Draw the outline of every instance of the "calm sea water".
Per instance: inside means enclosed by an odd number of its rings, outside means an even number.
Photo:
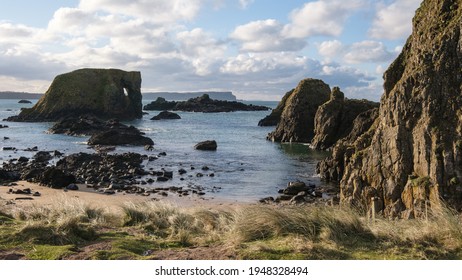
[[[258,121],[270,112],[269,111],[251,112],[215,113],[211,114],[202,113],[176,112],[183,118],[179,120],[152,121],[149,119],[159,112],[152,111],[142,119],[126,123],[136,126],[155,142],[155,150],[151,152],[144,151],[143,147],[119,147],[115,152],[120,153],[129,151],[155,155],[164,151],[168,155],[155,161],[145,163],[146,168],[163,169],[176,172],[173,181],[162,183],[154,183],[151,187],[166,186],[200,186],[206,190],[207,196],[240,201],[254,201],[263,197],[277,195],[277,190],[287,185],[289,181],[299,180],[320,185],[319,179],[315,174],[315,164],[327,154],[310,150],[306,145],[273,143],[266,140],[266,136],[275,127],[258,127]],[[17,115],[22,107],[30,107],[34,104],[18,104],[18,100],[0,100],[0,123],[10,127],[6,129],[0,129],[0,147],[15,147],[17,152],[4,151],[0,148],[0,162],[23,155],[30,157],[35,153],[20,151],[37,145],[41,151],[58,150],[68,154],[82,152],[93,153],[86,144],[88,137],[76,137],[47,134],[47,129],[53,124],[49,123],[21,123],[1,121],[8,116]],[[197,151],[193,148],[196,143],[206,140],[217,140],[218,148],[217,152]],[[258,105],[264,105],[274,108],[278,102],[246,102]],[[181,167],[189,172],[181,179],[176,173]],[[201,171],[202,166],[208,166],[208,171]],[[203,173],[205,177],[197,177],[197,173]],[[214,172],[214,177],[206,176]],[[143,104],[150,103],[146,99]],[[4,137],[10,137],[5,141]]]

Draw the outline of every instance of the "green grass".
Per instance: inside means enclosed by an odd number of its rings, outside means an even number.
[[[64,259],[75,256],[87,259],[148,259],[152,253],[168,250],[173,253],[188,249],[192,253],[196,247],[208,248],[221,247],[230,248],[236,258],[245,259],[387,259],[462,259],[462,228],[460,215],[443,207],[433,210],[427,219],[389,221],[378,218],[373,224],[352,209],[339,207],[291,206],[278,207],[263,205],[240,206],[233,210],[215,209],[182,208],[169,204],[154,202],[124,205],[120,214],[108,213],[100,209],[89,207],[76,201],[62,201],[49,208],[35,206],[28,208],[0,207],[0,252],[13,252],[23,254],[28,259]]]

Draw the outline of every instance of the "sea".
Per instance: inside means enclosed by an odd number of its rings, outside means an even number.
[[[176,186],[186,188],[191,187],[204,189],[206,198],[245,202],[253,202],[268,196],[276,197],[279,190],[287,186],[288,182],[301,181],[319,186],[324,184],[315,173],[316,163],[329,155],[325,152],[314,151],[304,144],[283,144],[270,142],[265,137],[276,127],[259,127],[257,122],[271,112],[264,111],[217,113],[176,112],[181,116],[181,120],[167,120],[155,121],[149,120],[159,112],[150,111],[142,119],[124,123],[137,127],[155,142],[154,151],[145,151],[143,147],[124,146],[118,147],[113,153],[133,152],[155,156],[164,152],[167,156],[160,156],[157,160],[144,162],[145,169],[174,171],[174,179],[167,182],[158,182],[142,186],[148,188]],[[59,151],[68,155],[79,152],[94,153],[93,149],[89,148],[87,144],[88,137],[76,137],[46,133],[53,123],[6,122],[2,120],[10,116],[17,115],[23,107],[31,107],[35,104],[18,104],[18,100],[2,99],[0,103],[0,124],[9,126],[0,130],[0,163],[22,156],[31,157],[36,153],[23,150],[37,146],[40,151]],[[218,144],[218,151],[199,151],[194,149],[194,145],[204,140],[216,140]],[[274,109],[278,102],[255,101],[244,101],[244,103],[267,106]],[[178,173],[178,169],[184,169],[188,172],[180,177]],[[15,152],[4,148],[9,147],[16,148]],[[143,100],[144,105],[153,100]],[[30,100],[34,103],[38,100]]]

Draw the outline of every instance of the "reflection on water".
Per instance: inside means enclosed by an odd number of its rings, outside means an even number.
[[[282,151],[287,155],[293,158],[302,159],[309,159],[314,161],[318,161],[324,159],[331,154],[329,153],[331,152],[324,151],[314,150],[309,147],[310,146],[306,144],[296,143],[284,143],[279,146]]]

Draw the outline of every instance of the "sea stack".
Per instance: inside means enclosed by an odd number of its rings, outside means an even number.
[[[320,80],[314,79],[303,79],[292,92],[291,94],[286,94],[286,98],[282,101],[285,105],[278,124],[275,130],[268,135],[267,139],[276,142],[297,142],[310,143],[314,135],[314,121],[316,112],[319,106],[323,104],[329,100],[331,90],[329,86]]]
[[[459,211],[462,207],[462,63],[462,39],[461,35],[462,19],[462,4],[460,0],[425,0],[417,11],[413,21],[413,31],[401,53],[384,74],[384,90],[377,119],[367,131],[353,141],[340,143],[346,152],[343,158],[337,159],[345,162],[344,174],[339,174],[341,197],[343,203],[355,205],[370,212],[373,199],[376,212],[383,212],[384,216],[409,218],[424,215],[427,205],[435,206],[442,199]]]
[[[34,122],[49,121],[56,121],[63,118],[72,117],[77,117],[88,114],[105,119],[116,118],[120,120],[130,120],[142,118],[141,76],[140,72],[128,72],[116,69],[81,69],[69,73],[58,75],[54,80],[44,96],[31,108],[22,110],[18,116],[11,117],[7,120],[14,121],[30,121]]]

